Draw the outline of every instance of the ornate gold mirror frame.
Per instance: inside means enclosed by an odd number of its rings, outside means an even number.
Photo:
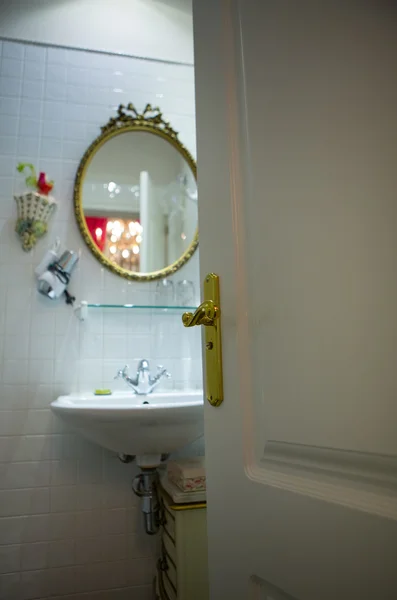
[[[192,256],[198,245],[198,227],[190,245],[181,257],[170,265],[160,270],[147,273],[132,272],[112,263],[108,258],[104,256],[94,242],[87,227],[83,208],[82,187],[87,170],[93,158],[98,151],[108,140],[123,133],[136,131],[147,132],[159,136],[170,143],[184,158],[192,171],[195,180],[197,180],[197,170],[195,160],[187,149],[178,138],[178,133],[171,127],[169,122],[164,120],[159,108],[147,104],[143,112],[139,113],[131,102],[125,108],[124,104],[119,106],[116,117],[110,119],[107,124],[101,127],[101,134],[94,140],[85,153],[78,167],[74,187],[74,207],[77,223],[85,242],[92,253],[105,268],[127,279],[138,281],[150,281],[167,277],[179,270]]]

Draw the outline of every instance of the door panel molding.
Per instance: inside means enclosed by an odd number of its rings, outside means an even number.
[[[339,449],[300,444],[272,440],[266,442],[262,462],[282,466],[296,467],[321,474],[326,474],[336,477],[346,477],[358,482],[380,485],[397,490],[397,456],[390,456]]]
[[[274,441],[266,442],[265,451],[259,461],[254,461],[251,453],[247,451],[245,471],[247,477],[253,482],[277,488],[348,507],[375,515],[397,520],[397,459],[393,457],[347,451]]]

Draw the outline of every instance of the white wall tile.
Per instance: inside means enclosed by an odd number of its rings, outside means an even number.
[[[60,541],[55,541],[50,543],[48,549],[48,561],[50,567],[61,567],[75,564],[74,556],[75,552],[74,553],[75,544],[74,540],[62,540]]]
[[[141,333],[133,336],[128,336],[127,343],[127,356],[130,361],[138,361],[142,358],[151,358],[151,340],[146,334]]]
[[[80,52],[73,49],[66,50],[66,63],[69,67],[67,68],[76,67],[88,66],[89,56],[90,58],[91,54],[85,53]]]
[[[21,100],[20,113],[21,117],[35,118],[37,119],[40,115],[42,104],[40,100],[37,100],[28,98],[24,98]]]
[[[27,571],[45,569],[48,565],[48,542],[40,542],[36,543],[23,544],[21,548],[21,571]]]
[[[101,562],[103,559],[103,548],[101,542],[101,538],[97,537],[92,538],[80,539],[75,542],[75,564],[83,564]]]
[[[0,67],[0,147],[0,545],[5,551],[0,576],[0,597],[9,600],[62,598],[73,600],[149,600],[155,567],[151,557],[156,554],[157,545],[142,532],[142,516],[129,484],[137,469],[122,464],[115,456],[77,434],[48,410],[51,400],[62,393],[105,386],[126,390],[124,381],[113,381],[117,370],[129,361],[133,373],[140,358],[149,358],[153,369],[161,360],[175,376],[162,387],[194,387],[201,378],[200,352],[192,342],[182,338],[174,320],[146,312],[90,310],[88,320],[82,324],[62,301],[53,303],[37,294],[33,269],[57,234],[65,246],[82,251],[81,261],[72,279],[71,289],[79,300],[146,303],[152,300],[155,285],[130,283],[104,270],[87,251],[76,226],[73,211],[73,182],[81,156],[121,101],[132,101],[140,108],[151,99],[165,108],[185,143],[194,143],[193,70],[123,57],[0,41],[2,56]],[[23,253],[14,232],[15,208],[11,194],[23,189],[23,179],[15,172],[18,159],[33,163],[56,180],[54,193],[60,203],[47,237],[40,241],[32,253]],[[198,261],[195,256],[179,277],[193,279],[199,292]]]
[[[29,61],[25,61],[24,73],[24,77],[26,80],[37,81],[41,81],[45,79],[45,62],[27,60]]]
[[[8,41],[4,41],[2,49],[2,56],[6,58],[10,58],[22,60],[24,59],[26,45],[14,42]]]
[[[122,534],[117,535],[113,535],[103,536],[100,540],[100,546],[102,550],[102,555],[101,557],[103,561],[108,562],[120,560],[126,560],[128,553],[128,538],[125,532],[125,525],[123,522],[123,530]]]
[[[103,476],[102,453],[97,456],[98,457],[85,459],[84,457],[78,458],[78,483],[86,484],[95,483],[103,483]],[[100,493],[102,493],[102,486],[100,489]],[[102,501],[99,502],[102,504]]]
[[[49,311],[42,314],[35,313],[31,324],[31,336],[54,335],[55,331],[56,313],[51,311]]]
[[[127,534],[132,535],[130,534],[135,534],[142,529],[142,515],[137,507],[127,509]]]
[[[28,391],[29,403],[29,407],[33,409],[36,408],[49,408],[50,404],[54,398],[54,386],[46,383],[44,384],[29,385]]]
[[[42,122],[42,138],[49,138],[62,139],[63,131],[63,125],[62,121],[52,121],[54,120],[46,121],[48,120]],[[51,177],[55,177],[51,170]]]
[[[11,58],[7,58],[3,57],[1,61],[0,68],[1,75],[7,77],[13,77],[21,79],[23,71],[23,65],[24,65],[23,61]]]
[[[71,104],[65,104],[64,116],[65,120],[85,122],[86,114],[85,106],[79,103],[75,103]],[[71,151],[70,153],[73,159],[76,156],[80,156],[77,154],[73,154]],[[65,93],[66,96],[66,90]]]
[[[149,584],[152,580],[153,567],[155,563],[152,558],[141,558],[129,560],[126,566],[127,578],[127,584],[132,584],[133,581],[135,585],[140,585]]]
[[[85,331],[81,331],[82,334],[80,340],[80,354],[88,359],[101,359],[103,355],[104,336],[99,333],[97,334]]]
[[[44,514],[49,512],[50,503],[49,488],[38,488],[36,489],[4,490],[0,490],[0,516],[17,516],[39,514]]]
[[[101,524],[106,517],[106,513],[97,509],[95,510],[80,512],[75,513],[75,537],[79,539],[82,538],[92,537],[96,536],[100,532]]]
[[[107,516],[102,522],[101,527],[101,533],[106,535],[109,534],[126,534],[127,512],[125,508],[117,508],[115,509],[109,509],[103,513]]]
[[[45,100],[52,101],[57,101],[57,102],[66,100],[66,85],[61,82],[54,82],[56,83],[47,82],[45,86],[44,96]]]
[[[52,586],[52,582],[47,573],[46,570],[35,570],[31,571],[23,571],[21,574],[21,596],[27,600],[32,600],[38,598],[42,598],[44,599],[51,595]]]
[[[20,600],[21,596],[21,590],[20,573],[7,573],[9,574],[0,575],[0,597],[5,598],[8,600]]]
[[[45,63],[47,54],[47,48],[40,46],[31,44],[31,45],[27,44],[25,47],[25,60],[29,61],[33,61],[37,63]]]
[[[27,543],[32,542],[36,542],[45,541],[50,539],[50,514],[35,514],[28,516],[24,517],[24,520],[22,534],[22,541]]]
[[[0,172],[1,196],[2,201],[1,204],[7,203],[7,206],[9,206],[9,200],[13,193],[14,184],[13,179],[14,178],[9,175],[13,173],[13,170],[15,164],[14,160],[7,157],[3,157],[1,161],[0,168]],[[6,213],[6,218],[10,215]]]
[[[101,506],[101,484],[88,484],[84,483],[76,487],[75,494],[75,505],[77,510],[88,510],[99,509]]]
[[[19,135],[23,137],[34,137],[38,143],[38,139],[40,132],[40,125],[39,115],[37,114],[30,118],[21,118],[19,122]],[[29,101],[30,99],[35,100],[34,98],[24,98]]]
[[[145,557],[151,557],[156,556],[160,540],[156,537],[147,536],[145,535],[134,534],[129,536],[128,535],[127,546],[128,558],[132,559],[136,558]]]
[[[12,463],[12,461],[43,461],[53,459],[52,441],[51,437],[46,435],[27,435],[22,438],[18,437],[4,437],[5,442],[0,443],[2,450],[1,456],[8,462]]]
[[[0,573],[11,573],[19,570],[20,562],[20,547],[18,546],[8,545],[10,546],[0,546]]]
[[[12,77],[0,76],[0,87],[2,96],[7,97],[20,97],[22,86],[22,81],[16,78]]]
[[[18,126],[18,119],[15,117],[10,117],[6,119],[2,119],[0,122],[0,135],[5,136],[14,136],[17,134]]]
[[[20,156],[24,156],[28,157],[29,156],[31,160],[35,159],[38,155],[38,146],[36,137],[19,137],[17,145],[17,154]]]
[[[49,384],[53,382],[54,376],[54,364],[53,360],[49,359],[38,359],[34,358],[29,361],[29,383],[36,383]]]
[[[0,97],[0,115],[15,116],[19,115],[20,105],[20,99],[11,98],[5,97]]]
[[[9,307],[7,311],[7,316],[5,326],[5,334],[8,335],[26,336],[29,331],[30,323],[30,315],[28,312],[22,313],[19,311],[15,311],[13,307]]]
[[[65,512],[77,510],[76,507],[76,498],[75,494],[76,490],[76,486],[70,486],[52,487],[50,493],[50,506],[51,512],[55,513],[60,512]]]
[[[47,434],[51,433],[52,429],[53,417],[51,410],[48,408],[44,409],[31,409],[25,412],[24,433],[30,435],[36,435]]]
[[[6,517],[0,518],[0,534],[1,544],[7,545],[10,544],[19,544],[23,539],[23,532],[24,526],[28,518],[24,516],[22,517]]]
[[[78,373],[80,388],[85,391],[90,390],[96,389],[102,386],[103,376],[102,377],[103,367],[103,363],[102,359],[80,359],[78,366]]]
[[[65,594],[69,594],[74,592],[78,590],[77,584],[76,567],[65,566],[67,567],[52,568],[49,572],[51,585],[51,598],[54,594],[54,591],[60,590]]]
[[[104,359],[123,360],[127,355],[127,336],[124,332],[124,334],[105,334],[103,337],[103,355]]]
[[[65,65],[66,63],[67,54],[67,50],[62,49],[58,48],[49,47],[47,50],[47,62],[50,64],[61,65]]]
[[[41,143],[40,150],[40,157],[45,158],[60,158],[62,154],[62,140],[53,138],[43,138]]]
[[[50,485],[50,463],[45,461],[35,462],[16,462],[9,464],[0,464],[0,489],[14,489],[38,487],[44,487]]]
[[[47,66],[46,77],[47,81],[53,83],[66,83],[67,77],[67,71],[66,66],[49,64]]]
[[[22,434],[25,421],[25,412],[21,410],[2,410],[0,413],[1,418],[0,421],[0,435],[20,435]]]
[[[4,343],[6,350],[8,359],[27,359],[29,356],[29,340],[28,336],[7,335],[4,339]]]
[[[87,89],[79,85],[74,85],[68,84],[66,88],[66,101],[72,104],[87,104]]]
[[[69,485],[77,483],[77,472],[78,464],[77,460],[61,460],[59,461],[52,461],[51,466],[51,485]]]
[[[49,536],[47,539],[53,540],[57,540],[74,539],[77,533],[76,518],[75,513],[57,513],[59,514],[52,513],[49,517]]]
[[[3,157],[0,162],[0,175],[1,179],[0,181],[2,185],[2,194],[6,195],[10,191],[12,194],[12,183],[11,186],[11,190],[9,185],[10,183],[9,179],[9,175],[14,172],[15,164],[15,160],[11,158],[7,157]],[[4,184],[4,189],[3,187]],[[5,187],[5,192],[4,190]]]
[[[102,487],[102,507],[111,509],[114,508],[122,508],[129,505],[134,503],[135,498],[131,498],[130,490],[130,486],[116,486],[118,487],[109,486],[106,481]]]
[[[57,101],[49,101],[45,100],[43,103],[43,119],[48,120],[53,120],[57,121],[63,119],[64,109],[65,106],[64,103]]]
[[[39,99],[43,98],[44,88],[44,83],[41,81],[31,81],[24,78],[22,89],[22,96],[26,98]]]
[[[67,82],[73,84],[81,86],[86,86],[88,82],[89,74],[90,73],[88,69],[76,67],[68,67],[67,72]]]
[[[117,334],[122,335],[126,333],[127,327],[127,312],[122,310],[114,309],[104,310],[103,317],[103,331],[104,335],[115,335]]]

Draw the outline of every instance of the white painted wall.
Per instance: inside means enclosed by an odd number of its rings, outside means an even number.
[[[15,0],[0,3],[0,37],[6,37],[11,39],[44,43],[70,47],[121,53],[150,58],[181,62],[193,63],[193,45],[191,0]]]

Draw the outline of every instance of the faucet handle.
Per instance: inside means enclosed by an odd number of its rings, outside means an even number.
[[[127,365],[125,365],[124,368],[119,370],[114,378],[114,379],[125,378],[128,374],[129,366]]]
[[[166,368],[165,369],[163,365],[157,365],[158,373],[158,375],[163,375],[168,378],[171,378],[171,375]]]

